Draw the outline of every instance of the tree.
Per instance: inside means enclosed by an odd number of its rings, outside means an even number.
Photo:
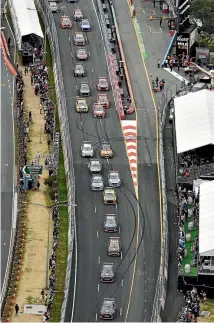
[[[203,25],[201,29],[205,32],[209,33],[210,34],[214,34],[214,0],[192,0],[190,7],[191,16],[192,14],[196,19],[200,19],[202,21]]]

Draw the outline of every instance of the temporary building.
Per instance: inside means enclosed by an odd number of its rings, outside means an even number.
[[[209,91],[205,89],[200,91],[192,93],[188,93],[187,95],[175,98],[174,102],[175,108],[175,125],[176,129],[177,151],[178,154],[184,152],[194,149],[212,144],[214,144],[214,91]]]
[[[214,255],[214,181],[209,181],[200,185],[199,208],[199,255],[202,256],[208,256],[213,257]]]
[[[9,0],[10,9],[13,23],[16,40],[18,44],[19,50],[21,50],[22,43],[23,37],[28,36],[33,34],[41,38],[44,38],[39,19],[37,10],[35,6],[35,4],[33,0]]]

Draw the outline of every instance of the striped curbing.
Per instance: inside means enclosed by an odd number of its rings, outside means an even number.
[[[127,120],[123,120],[122,122],[121,120],[122,126],[127,153],[130,167],[133,181],[135,189],[137,190],[138,186],[138,181],[137,162],[137,125],[136,120],[130,120],[132,121]]]

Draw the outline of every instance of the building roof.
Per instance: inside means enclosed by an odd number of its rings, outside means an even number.
[[[175,120],[176,132],[177,148],[177,152],[180,153],[188,151],[211,144],[214,144],[214,91],[208,91],[207,89],[192,93],[188,93],[187,95],[175,98],[174,102],[175,108]]]
[[[20,31],[21,37],[29,35],[34,34],[42,38],[44,38],[42,30],[40,24],[36,7],[33,0],[12,0],[12,2],[14,9],[16,18],[18,25]],[[29,10],[28,8],[32,9],[34,10]]]
[[[200,256],[214,256],[214,181],[209,181],[200,185],[199,208],[199,252]]]

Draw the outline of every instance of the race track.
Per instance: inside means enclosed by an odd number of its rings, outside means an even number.
[[[139,321],[142,316],[143,310],[144,278],[144,257],[142,245],[142,229],[144,229],[144,217],[136,200],[122,133],[111,91],[107,92],[112,105],[107,112],[107,118],[100,122],[92,117],[92,107],[97,95],[95,87],[99,76],[109,76],[103,44],[93,1],[89,0],[80,0],[76,5],[63,3],[64,13],[72,18],[73,9],[78,5],[92,24],[92,31],[87,34],[87,43],[86,47],[90,54],[89,60],[84,63],[87,71],[86,77],[92,90],[92,95],[89,99],[90,105],[90,110],[88,114],[77,114],[75,110],[75,99],[81,79],[74,78],[73,71],[75,61],[75,47],[73,43],[74,31],[79,29],[78,24],[74,22],[72,30],[61,30],[60,25],[60,13],[54,15],[58,33],[62,70],[64,80],[73,153],[76,179],[76,201],[77,205],[76,212],[78,243],[78,268],[76,298],[76,303],[73,321],[78,322],[94,321],[99,320],[99,308],[104,297],[116,297],[117,311],[116,321],[125,321],[128,309],[133,308],[129,315],[129,321]],[[121,189],[117,189],[118,202],[117,206],[103,206],[102,193],[90,191],[90,177],[87,167],[87,161],[80,157],[80,147],[83,140],[91,140],[96,151],[97,158],[101,139],[106,139],[110,141],[115,155],[111,161],[103,161],[105,184],[107,184],[107,170],[119,170],[123,183]],[[110,258],[106,256],[106,245],[109,234],[103,232],[103,222],[105,213],[113,213],[117,214],[121,229],[120,235],[123,249],[123,259],[117,258]],[[103,261],[113,261],[116,268],[116,280],[114,284],[106,285],[99,283],[99,277],[100,269]],[[134,258],[136,250],[136,239],[140,245],[138,252],[138,264],[141,269],[138,272],[134,271],[138,279],[132,294],[130,295],[131,286],[133,287]],[[70,299],[65,321],[70,321],[72,306],[72,301]]]

